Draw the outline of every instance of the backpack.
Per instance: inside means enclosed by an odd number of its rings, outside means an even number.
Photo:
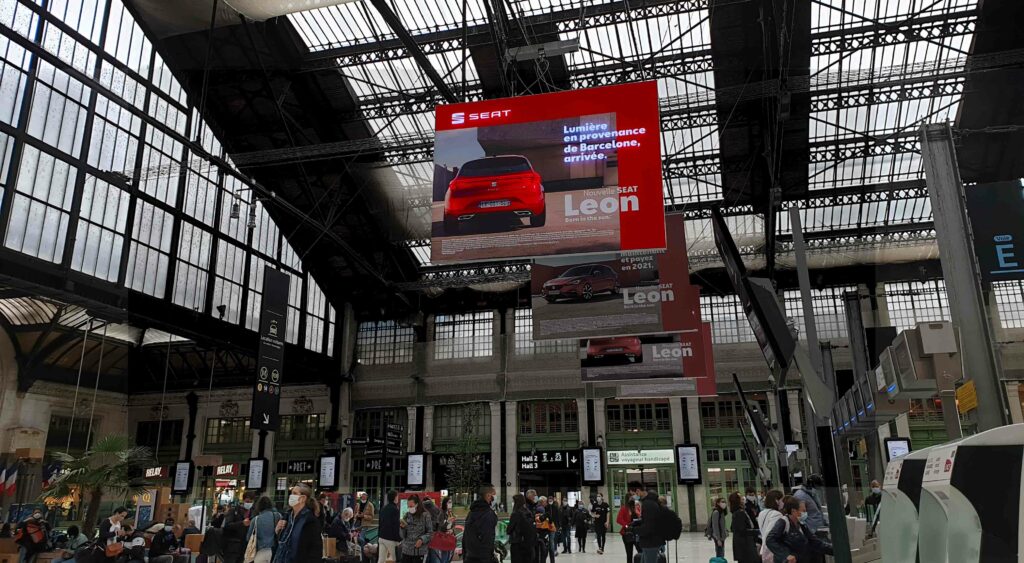
[[[46,546],[46,536],[44,528],[39,523],[33,522],[25,522],[18,527],[14,535],[14,542],[30,551],[44,549]]]
[[[660,518],[663,522],[662,530],[661,531],[663,535],[662,539],[668,541],[674,541],[679,539],[682,533],[683,526],[680,518],[676,512],[668,509],[663,509]]]

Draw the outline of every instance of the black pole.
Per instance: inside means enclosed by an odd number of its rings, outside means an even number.
[[[851,546],[845,518],[845,513],[842,501],[838,462],[835,451],[831,425],[827,423],[816,427],[822,475],[825,484],[829,521],[829,529],[835,554],[834,559],[836,563],[852,563]]]
[[[339,427],[340,396],[341,388],[341,382],[335,378],[329,384],[329,396],[331,413],[330,414],[329,425],[325,433],[325,437],[328,444],[337,447],[340,443],[341,433]]]
[[[198,395],[193,391],[191,391],[185,396],[188,408],[188,430],[186,436],[185,459],[190,461],[193,457],[193,451],[196,435],[196,431],[195,427],[197,418],[198,402]]]
[[[262,459],[265,458],[265,454],[266,440],[269,432],[265,429],[260,429],[258,433],[258,450],[257,457]]]

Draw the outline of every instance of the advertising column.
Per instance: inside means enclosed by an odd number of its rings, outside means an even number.
[[[285,273],[264,267],[264,278],[260,327],[260,339],[257,362],[257,378],[253,393],[250,427],[255,430],[276,431],[279,427],[279,414],[281,387],[283,380],[283,358],[287,317],[287,302],[290,278]]]

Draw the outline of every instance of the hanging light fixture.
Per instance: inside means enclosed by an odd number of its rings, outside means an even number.
[[[251,231],[256,228],[256,208],[255,203],[250,205],[248,227]]]
[[[231,205],[230,214],[231,219],[240,219],[240,204],[238,199],[237,194],[233,195],[233,200]]]

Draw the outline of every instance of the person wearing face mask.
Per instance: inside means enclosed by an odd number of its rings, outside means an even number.
[[[784,517],[776,522],[766,538],[765,543],[774,557],[775,563],[803,563],[820,559],[826,554],[833,555],[833,550],[831,545],[817,537],[806,525],[806,507],[797,497],[788,496],[783,499],[782,513]]]
[[[278,537],[279,544],[272,563],[321,563],[323,554],[322,531],[319,520],[320,506],[313,497],[311,488],[303,483],[298,483],[291,488],[288,500],[290,511],[286,519],[279,520],[275,527]]]
[[[49,523],[44,520],[42,510],[37,508],[33,511],[31,515],[18,525],[14,535],[16,543],[19,547],[19,563],[34,563],[39,554],[47,550],[47,540],[50,530]]]
[[[732,545],[733,559],[739,563],[760,563],[761,559],[758,550],[757,542],[759,534],[755,519],[751,518],[744,505],[744,499],[737,491],[730,495],[728,500],[730,513],[732,517],[730,529],[732,533]]]
[[[608,519],[610,511],[610,507],[604,499],[603,495],[599,493],[596,497],[595,501],[591,507],[591,515],[593,519],[593,524],[596,543],[597,541],[597,554],[603,554],[605,547]]]
[[[877,480],[873,480],[870,484],[871,493],[865,498],[863,502],[868,512],[867,517],[870,522],[873,518],[874,514],[878,509],[882,499],[881,494],[881,485]]]
[[[784,518],[782,511],[784,494],[779,490],[771,490],[765,495],[764,502],[764,507],[760,512],[757,519],[758,527],[762,541],[760,552],[762,558],[770,553],[765,540],[777,522]]]
[[[725,543],[728,533],[725,523],[727,504],[725,498],[717,497],[714,502],[714,507],[711,513],[707,529],[705,531],[705,536],[714,542],[715,547],[716,557],[724,557],[725,549]]]
[[[173,518],[169,518],[165,520],[163,528],[153,534],[149,551],[149,557],[150,563],[173,563],[178,559],[177,554],[180,544],[174,529],[175,522]]]
[[[497,514],[490,508],[497,493],[492,485],[485,485],[480,489],[478,498],[471,504],[469,513],[465,521],[462,543],[463,547],[463,560],[467,563],[490,563],[494,560],[495,536],[497,524]]]
[[[259,498],[253,510],[245,540],[247,546],[252,534],[256,535],[256,551],[254,563],[271,563],[276,545],[275,527],[282,516],[276,510],[271,499],[264,495]]]
[[[760,507],[755,489],[750,488],[746,489],[746,494],[744,498],[744,508],[752,521],[756,521],[757,518],[760,511]]]
[[[428,552],[428,548],[433,532],[433,520],[430,515],[422,506],[418,495],[413,495],[407,499],[407,513],[400,523],[402,541],[400,547],[400,551],[402,555],[402,563],[422,563]]]
[[[616,517],[616,523],[620,527],[619,532],[625,548],[626,554],[626,563],[633,563],[633,555],[635,544],[635,537],[634,526],[639,520],[639,504],[630,496],[619,510]]]
[[[793,496],[805,504],[807,516],[807,526],[813,534],[825,526],[824,516],[819,505],[817,498],[818,491],[823,491],[824,486],[824,482],[821,475],[813,474],[808,476],[802,486],[796,487]]]
[[[318,502],[320,505],[320,516],[321,526],[325,529],[335,520],[335,513],[331,506],[329,498],[326,493],[320,493],[318,496]]]
[[[249,517],[255,498],[255,493],[247,490],[243,496],[241,505],[237,505],[227,510],[224,520],[223,529],[224,555],[224,563],[242,563],[245,547],[244,540],[251,521]]]

